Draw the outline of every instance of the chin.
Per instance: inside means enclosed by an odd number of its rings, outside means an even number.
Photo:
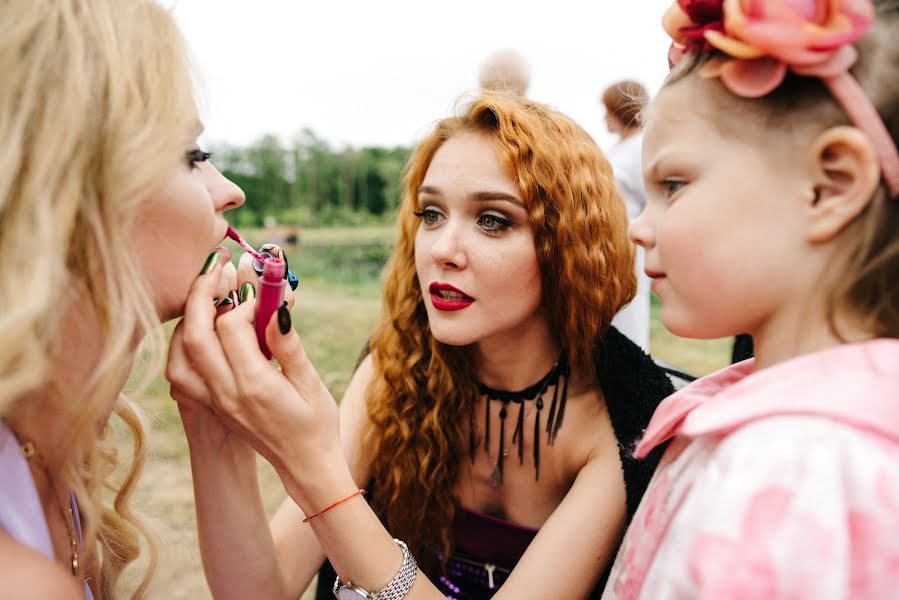
[[[451,346],[465,346],[477,341],[477,339],[466,332],[460,331],[460,327],[454,327],[450,324],[434,326],[432,323],[430,327],[431,333],[435,340],[443,344]]]

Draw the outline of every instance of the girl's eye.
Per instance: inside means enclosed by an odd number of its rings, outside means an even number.
[[[212,153],[204,151],[198,148],[197,149],[193,149],[187,152],[186,155],[187,162],[190,167],[196,167],[197,163],[207,161],[212,155]]]
[[[509,228],[513,223],[509,220],[494,214],[487,213],[481,215],[478,219],[479,226],[484,230],[491,233],[501,232]]]
[[[420,218],[424,224],[428,226],[432,225],[436,225],[440,220],[442,216],[437,210],[426,208],[419,212],[414,212],[414,215]]]
[[[680,190],[686,182],[681,180],[671,179],[667,179],[660,182],[661,187],[665,190],[666,197],[670,197]]]

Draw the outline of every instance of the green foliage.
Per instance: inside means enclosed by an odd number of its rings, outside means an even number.
[[[216,148],[215,161],[223,174],[242,188],[247,196],[247,204],[230,219],[236,224],[244,226],[260,226],[271,218],[282,225],[303,226],[335,226],[383,223],[390,219],[400,200],[402,170],[411,150],[403,147],[391,148],[369,147],[358,149],[349,147],[337,151],[308,128],[302,130],[286,148],[275,136],[267,135],[247,147],[227,146]]]

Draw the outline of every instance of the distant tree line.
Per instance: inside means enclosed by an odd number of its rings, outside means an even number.
[[[245,191],[248,203],[234,215],[238,225],[260,226],[273,220],[281,224],[308,226],[355,224],[388,220],[399,203],[402,171],[411,149],[403,147],[389,148],[374,147],[333,149],[309,128],[302,130],[286,148],[274,135],[266,135],[247,147],[223,146],[214,147],[214,162],[221,171]]]

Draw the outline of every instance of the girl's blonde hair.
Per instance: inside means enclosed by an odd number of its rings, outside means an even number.
[[[842,244],[829,268],[822,276],[828,299],[828,317],[832,331],[841,338],[836,316],[839,309],[850,308],[865,330],[877,337],[899,337],[899,198],[891,198],[883,180],[868,205],[841,234]],[[817,133],[838,125],[851,125],[848,118],[821,80],[788,73],[784,83],[761,99],[743,99],[732,94],[717,81],[705,87],[720,116],[712,121],[729,135],[752,135],[762,143],[770,143],[770,131],[775,130],[780,137],[792,131]],[[860,56],[851,71],[875,106],[894,142],[899,145],[899,66],[899,2],[895,0],[873,0],[877,13],[873,29],[855,45]],[[689,77],[698,77],[697,70],[716,54],[710,51],[690,56],[679,63],[666,80],[666,86]]]
[[[398,219],[398,245],[385,271],[383,312],[371,343],[376,375],[369,392],[368,403],[371,424],[365,442],[373,457],[374,505],[390,531],[408,542],[427,570],[435,571],[438,553],[448,557],[451,547],[451,529],[457,501],[453,493],[462,459],[467,461],[472,410],[476,397],[475,375],[469,349],[441,344],[431,334],[415,266],[414,242],[419,223],[418,192],[432,159],[444,142],[460,133],[477,132],[492,138],[501,164],[518,187],[529,214],[542,280],[542,304],[551,328],[575,368],[593,374],[595,348],[619,308],[631,300],[636,290],[633,247],[626,237],[627,215],[609,165],[591,137],[570,119],[544,105],[510,94],[490,94],[474,99],[460,116],[444,119],[418,146],[407,164]]]
[[[0,254],[8,266],[0,272],[0,340],[0,415],[6,415],[37,390],[50,390],[62,400],[60,409],[71,419],[70,437],[62,442],[66,450],[91,446],[86,459],[62,475],[75,492],[85,521],[85,547],[99,552],[102,598],[114,597],[121,571],[141,553],[138,532],[146,532],[128,503],[144,459],[145,425],[140,411],[120,393],[122,371],[128,372],[137,341],[152,332],[150,373],[159,372],[163,347],[159,320],[146,285],[139,279],[129,243],[137,208],[183,155],[197,128],[191,77],[181,36],[170,14],[149,0],[17,0],[4,3],[0,18],[0,139]],[[61,331],[59,303],[68,290],[84,290],[77,300],[99,316],[102,351],[92,377],[81,389],[64,388],[54,372],[52,359]],[[107,436],[98,442],[95,428],[108,408],[108,398],[118,396],[114,411],[131,431],[135,452],[123,484],[110,479],[118,460]],[[152,542],[149,567],[134,596],[143,598],[156,561]],[[103,505],[103,490],[113,491],[113,505]]]

